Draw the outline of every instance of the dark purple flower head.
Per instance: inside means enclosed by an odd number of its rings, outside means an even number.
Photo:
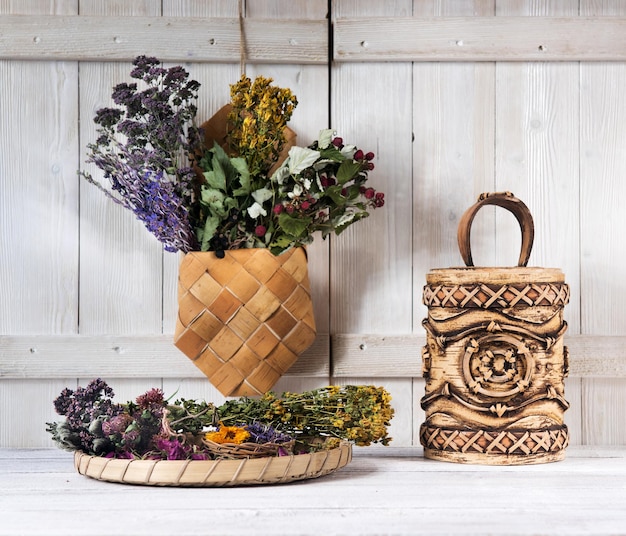
[[[105,128],[110,128],[116,125],[121,118],[123,114],[121,110],[114,108],[103,108],[98,110],[97,111],[94,120],[95,123]]]
[[[85,388],[79,387],[74,391],[70,389],[64,389],[54,402],[54,406],[57,412],[66,417],[64,427],[72,437],[71,442],[78,448],[86,452],[92,452],[96,446],[94,442],[102,433],[101,424],[122,413],[122,406],[112,403],[113,391],[102,379],[94,379]]]
[[[131,423],[132,419],[129,414],[123,413],[101,423],[102,425],[102,431],[106,436],[117,435],[121,436],[126,430]]]
[[[151,409],[157,407],[161,407],[165,405],[164,398],[164,394],[162,390],[157,388],[153,388],[142,395],[140,395],[136,398],[136,402],[140,409]]]

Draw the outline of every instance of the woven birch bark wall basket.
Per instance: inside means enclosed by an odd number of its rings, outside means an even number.
[[[423,297],[429,313],[423,323],[426,333],[426,345],[423,350],[423,373],[426,380],[425,394],[421,402],[426,418],[420,429],[420,439],[427,458],[453,462],[501,465],[544,463],[563,459],[568,441],[568,431],[563,419],[564,411],[570,406],[564,397],[564,379],[568,372],[568,355],[562,339],[567,327],[563,319],[563,309],[569,300],[569,288],[561,271],[557,269],[526,267],[534,238],[534,226],[531,214],[525,204],[508,193],[481,194],[477,203],[468,209],[462,217],[458,229],[459,248],[466,267],[433,270],[427,274]],[[474,267],[470,247],[471,224],[478,210],[485,205],[500,206],[513,213],[520,225],[522,233],[522,247],[517,267],[495,268]]]
[[[276,257],[267,249],[253,248],[226,251],[224,258],[218,258],[214,252],[190,252],[185,255],[179,268],[178,297],[179,310],[173,342],[209,379],[224,396],[248,396],[261,395],[268,391],[314,341],[316,330],[309,281],[306,251],[302,248],[293,248]]]

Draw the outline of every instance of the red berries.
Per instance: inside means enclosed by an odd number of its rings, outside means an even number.
[[[266,233],[266,227],[262,225],[258,225],[255,229],[255,235],[258,237],[263,237]]]

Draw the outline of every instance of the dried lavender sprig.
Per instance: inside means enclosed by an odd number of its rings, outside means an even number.
[[[196,80],[189,80],[189,74],[180,66],[164,69],[156,58],[140,56],[135,59],[131,77],[143,80],[148,88],[140,92],[136,83],[122,83],[115,86],[112,96],[115,103],[123,108],[104,108],[97,111],[95,119],[98,135],[96,143],[88,145],[90,152],[87,162],[93,163],[104,172],[104,177],[111,182],[112,192],[105,188],[86,171],[80,174],[101,189],[108,197],[133,212],[164,245],[167,251],[190,251],[198,248],[189,207],[193,205],[196,176],[190,164],[201,144],[201,134],[195,123],[197,93],[200,85]]]

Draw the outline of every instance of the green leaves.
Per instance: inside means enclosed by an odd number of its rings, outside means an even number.
[[[231,219],[233,224],[237,220],[233,219],[249,206],[252,187],[249,171],[246,162],[243,158],[230,158],[220,146],[216,143],[200,162],[201,167],[206,170],[204,174],[205,182],[200,189],[200,220],[204,225],[195,230],[203,252],[211,249],[211,241],[222,228],[225,220]]]
[[[339,184],[345,184],[354,178],[358,173],[361,169],[361,163],[351,160],[344,160],[339,167],[336,174],[337,180]]]
[[[297,238],[303,235],[313,220],[309,217],[298,216],[297,218],[285,213],[281,213],[278,218],[278,225],[284,232],[293,237]]]
[[[370,161],[373,156],[333,138],[333,131],[325,130],[320,133],[319,140],[308,147],[292,147],[287,158],[271,177],[252,175],[243,159],[230,157],[217,145],[201,162],[206,178],[201,194],[203,228],[197,231],[204,251],[245,247],[267,247],[276,255],[290,248],[310,244],[318,231],[325,239],[330,233],[340,234],[349,226],[367,216],[369,209],[384,205],[384,198],[372,188],[366,187],[368,171],[374,168]]]

